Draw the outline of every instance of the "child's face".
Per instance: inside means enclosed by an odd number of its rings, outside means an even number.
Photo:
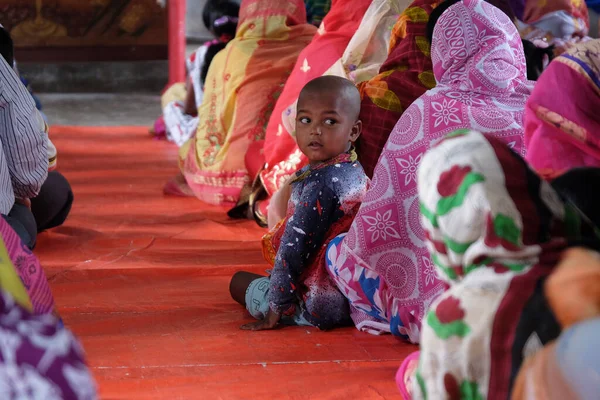
[[[346,106],[347,102],[342,94],[334,92],[319,93],[315,92],[302,93],[298,103],[296,125],[296,137],[299,148],[308,158],[311,164],[329,160],[349,150],[351,143],[355,142],[361,133],[362,122],[349,115],[347,111],[350,107]]]

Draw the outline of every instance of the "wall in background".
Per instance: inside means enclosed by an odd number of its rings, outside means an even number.
[[[209,31],[205,27],[202,20],[202,12],[206,2],[206,0],[187,0],[186,25],[186,34],[188,38],[197,41],[202,41],[212,39]]]
[[[158,60],[167,58],[167,17],[166,10],[158,5],[156,0],[2,0],[0,7],[0,21],[12,34],[15,44],[17,58],[22,61],[106,61],[139,60]]]

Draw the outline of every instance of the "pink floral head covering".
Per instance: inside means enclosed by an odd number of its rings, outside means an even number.
[[[482,0],[465,0],[450,7],[439,19],[434,30],[432,44],[432,57],[434,74],[438,83],[463,90],[470,90],[486,94],[501,94],[518,90],[526,80],[526,66],[523,48],[520,36],[514,24],[504,12]]]

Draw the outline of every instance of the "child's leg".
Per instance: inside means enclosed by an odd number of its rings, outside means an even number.
[[[246,302],[245,298],[247,289],[254,280],[265,277],[264,276],[244,271],[239,271],[233,275],[230,284],[230,293],[233,299],[241,305],[246,306]]]

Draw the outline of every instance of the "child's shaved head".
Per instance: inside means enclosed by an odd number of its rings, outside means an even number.
[[[326,161],[350,150],[352,143],[356,141],[362,130],[362,123],[359,118],[361,103],[360,93],[351,81],[337,76],[324,76],[311,81],[303,88],[298,99],[296,127],[296,138],[300,149],[308,158],[311,164]]]
[[[300,104],[306,94],[332,93],[336,93],[339,98],[344,102],[344,112],[346,112],[349,118],[355,121],[358,120],[361,106],[361,99],[359,91],[350,80],[336,76],[322,76],[311,81],[305,85],[300,94],[299,99]]]

